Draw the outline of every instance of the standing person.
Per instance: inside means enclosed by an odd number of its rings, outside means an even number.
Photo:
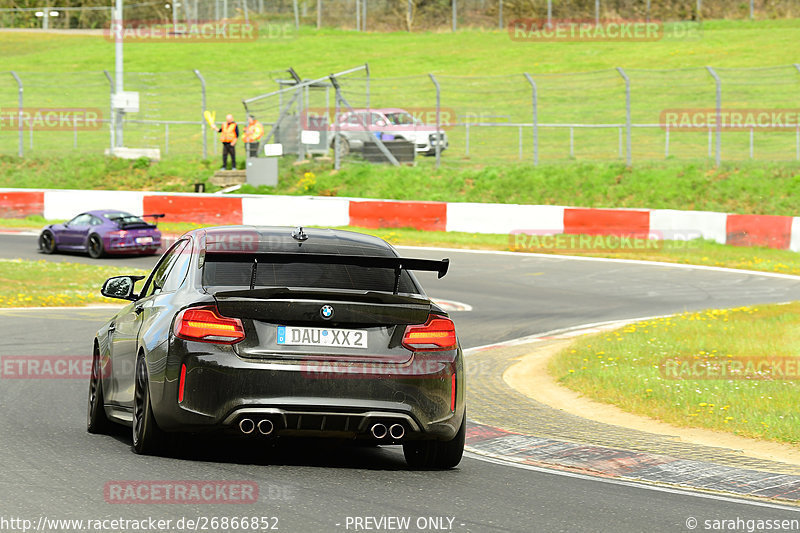
[[[263,125],[250,114],[248,117],[248,123],[243,136],[243,140],[246,144],[248,148],[248,153],[249,157],[257,157],[260,139],[263,137],[264,131]]]
[[[236,162],[235,147],[239,134],[238,124],[234,121],[232,113],[226,116],[226,123],[221,126],[218,130],[223,147],[222,150],[222,160],[223,164],[220,170],[227,170],[227,162],[228,154],[230,154],[232,165],[232,170],[236,170]]]

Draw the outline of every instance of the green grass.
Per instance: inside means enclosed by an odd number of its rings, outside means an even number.
[[[166,159],[154,165],[144,159],[132,161],[101,156],[88,156],[72,155],[63,157],[29,158],[19,158],[12,156],[0,156],[0,187],[52,188],[75,189],[120,190],[193,191],[193,183],[205,182],[212,173],[216,162],[184,158]]]
[[[633,123],[658,123],[660,111],[667,108],[705,108],[714,106],[714,82],[703,67],[713,65],[723,79],[723,106],[760,108],[794,107],[800,76],[791,64],[797,62],[795,42],[800,20],[706,21],[699,39],[647,42],[567,42],[536,43],[512,41],[505,31],[468,30],[458,32],[384,33],[359,33],[343,30],[302,28],[296,38],[234,43],[128,43],[125,47],[126,89],[141,92],[141,111],[129,118],[198,121],[201,115],[200,83],[191,70],[199,69],[207,79],[208,107],[219,114],[234,112],[242,119],[242,100],[277,89],[274,78],[287,76],[273,71],[293,66],[302,77],[315,78],[368,62],[372,76],[370,102],[371,106],[433,107],[436,93],[427,73],[436,73],[442,88],[442,105],[464,120],[468,116],[494,122],[531,122],[531,88],[521,73],[529,72],[537,79],[541,123],[624,123],[624,83],[614,67],[624,67],[631,79]],[[1,33],[0,52],[6,69],[17,71],[25,83],[26,106],[80,106],[107,110],[109,85],[101,69],[113,70],[114,45],[101,36],[12,33]],[[521,133],[524,161],[532,158],[532,131],[515,128],[471,128],[469,154],[466,148],[466,129],[458,126],[450,130],[451,148],[443,157],[446,165],[458,166],[517,160]],[[132,146],[169,148],[171,154],[199,154],[202,142],[200,127],[171,125],[168,144],[163,125],[126,125],[126,142]],[[26,150],[68,153],[80,150],[97,152],[108,144],[108,131],[104,128],[74,136],[71,132],[34,132],[33,148],[26,133]],[[574,131],[574,159],[619,160],[617,128]],[[781,160],[795,158],[794,133],[757,133],[755,143],[755,158]],[[636,129],[633,133],[633,160],[664,159],[664,132],[659,129]],[[541,128],[540,157],[544,160],[570,160],[568,129]],[[705,133],[673,133],[669,153],[678,158],[706,159],[707,141]],[[732,160],[748,159],[748,133],[731,133],[723,135],[724,158]],[[354,106],[366,105],[365,80],[360,74],[342,82],[348,99]],[[4,108],[16,105],[16,85],[10,76],[0,77],[0,102]],[[16,131],[0,130],[0,152],[15,153]],[[275,117],[275,106],[255,106],[255,110],[266,123]],[[310,93],[310,107],[326,106],[323,91]],[[784,67],[755,71],[730,70],[774,65]],[[209,134],[210,154],[216,148]],[[685,69],[670,72],[649,69]]]
[[[668,40],[645,43],[614,42],[602,43],[523,43],[511,41],[506,30],[463,30],[454,34],[449,32],[391,33],[359,33],[347,30],[302,28],[296,39],[271,39],[261,34],[260,42],[176,43],[125,43],[125,69],[134,72],[170,72],[184,68],[202,68],[208,71],[262,72],[265,64],[278,69],[292,66],[303,76],[315,73],[323,75],[342,67],[344,58],[351,65],[368,62],[375,71],[395,76],[432,72],[455,75],[479,75],[526,71],[551,72],[594,70],[620,65],[636,68],[653,68],[657,61],[658,68],[681,68],[712,63],[721,67],[762,66],[765,56],[778,65],[796,62],[794,43],[800,21],[791,19],[754,21],[705,21],[701,40]],[[72,72],[114,68],[114,45],[102,36],[41,34],[31,38],[30,34],[8,32],[0,37],[0,53],[8,70],[28,72]],[[639,53],[631,54],[633,46]],[[445,50],[459,52],[445,54]],[[503,61],[498,61],[500,51]]]
[[[563,385],[602,402],[614,404],[627,411],[682,426],[707,428],[731,432],[743,436],[800,444],[800,427],[794,414],[799,387],[797,365],[800,361],[800,303],[785,304],[689,313],[637,323],[618,330],[582,339],[551,361],[550,371]],[[778,375],[776,366],[771,374],[757,363],[788,357],[792,363],[783,367],[784,375]],[[743,371],[723,374],[723,369],[734,369],[740,363]],[[693,369],[684,372],[674,368]]]
[[[800,163],[728,163],[717,169],[704,164],[672,162],[664,163],[644,163],[630,168],[618,163],[595,163],[532,165],[501,165],[437,171],[429,166],[401,167],[353,165],[336,172],[323,163],[295,165],[283,160],[278,187],[273,188],[245,186],[237,192],[294,195],[309,195],[458,202],[485,202],[574,206],[579,207],[616,207],[715,211],[747,214],[796,215],[800,185]],[[99,189],[193,191],[194,183],[204,182],[212,175],[215,162],[178,158],[151,163],[74,155],[69,157],[19,159],[15,157],[0,157],[0,187],[41,187],[75,189]]]
[[[32,261],[0,259],[0,307],[41,307],[83,305],[91,303],[109,303],[120,304],[119,300],[108,299],[100,295],[100,289],[105,279],[118,275],[145,275],[147,271],[125,267],[111,267],[62,262]]]

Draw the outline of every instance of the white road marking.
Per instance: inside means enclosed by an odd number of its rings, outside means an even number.
[[[430,298],[444,310],[450,312],[466,312],[474,310],[471,305],[465,303],[452,300],[448,300],[436,298]]]

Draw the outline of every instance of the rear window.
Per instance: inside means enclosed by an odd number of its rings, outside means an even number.
[[[274,287],[311,288],[393,292],[395,275],[391,269],[343,265],[300,263],[285,263],[280,264],[258,263],[255,288]],[[203,286],[250,286],[252,270],[252,262],[215,262],[206,260],[203,269]],[[418,293],[417,289],[408,272],[402,270],[400,280],[399,293]]]

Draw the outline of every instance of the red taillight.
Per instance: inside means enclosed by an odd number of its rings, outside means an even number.
[[[451,402],[450,406],[451,412],[455,412],[456,398],[456,376],[454,373],[451,377]]]
[[[119,230],[121,231],[116,231],[110,232],[106,235],[111,238],[119,239],[123,238],[127,236],[128,232],[124,230]]]
[[[188,340],[226,344],[234,344],[243,340],[245,336],[242,323],[239,319],[220,316],[215,306],[196,308],[188,308],[179,313],[175,320],[174,333],[177,337]]]
[[[407,326],[403,338],[403,346],[413,351],[426,351],[447,350],[455,348],[457,344],[455,329],[453,322],[449,319],[432,315],[424,325],[417,325]]]
[[[182,363],[181,367],[179,383],[178,398],[178,402],[181,403],[184,397],[185,380],[186,374],[186,365]]]

